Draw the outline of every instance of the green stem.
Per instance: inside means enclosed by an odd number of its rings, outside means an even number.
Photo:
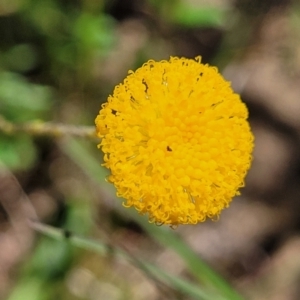
[[[113,246],[100,241],[77,236],[71,233],[37,222],[30,222],[30,227],[46,236],[61,241],[69,241],[72,245],[85,250],[93,251],[101,255],[113,254],[116,258],[125,260],[137,266],[148,276],[168,286],[169,287],[196,299],[203,300],[221,299],[212,294],[207,293],[197,286],[187,281],[170,274],[154,265],[137,258],[130,254],[129,252],[119,248],[114,245]]]
[[[148,234],[165,246],[170,248],[177,252],[184,261],[188,269],[199,281],[215,291],[218,291],[226,300],[243,300],[244,298],[225,280],[206,263],[171,229],[163,226],[159,227],[149,223],[133,209],[129,209],[125,212],[146,230]],[[106,174],[100,164],[80,142],[71,138],[64,143],[60,144],[63,151],[93,180],[102,185]],[[113,193],[110,185],[106,185],[106,190],[111,194]]]
[[[9,135],[20,133],[24,133],[28,134],[32,136],[44,136],[57,137],[68,136],[66,135],[85,138],[95,139],[96,137],[95,126],[77,126],[67,125],[49,122],[44,122],[39,120],[18,124],[13,123],[0,116],[0,132],[7,134],[11,134]]]
[[[169,228],[157,227],[153,228],[153,224],[148,223],[144,220],[140,220],[139,222],[147,232],[162,244],[173,249],[184,260],[187,267],[190,271],[197,279],[208,287],[212,288],[219,291],[226,299],[231,300],[243,300],[243,297],[233,288],[229,284],[226,280],[225,280],[217,273],[194,252],[175,232],[171,232]],[[130,214],[132,218],[137,219],[134,215],[135,211],[131,211]]]

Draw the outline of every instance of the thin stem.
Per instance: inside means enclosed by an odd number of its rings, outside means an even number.
[[[211,299],[223,299],[222,297],[218,298],[215,294],[208,293],[196,285],[178,277],[170,274],[154,265],[130,254],[126,249],[122,249],[114,245],[108,244],[101,241],[81,237],[70,232],[66,231],[43,224],[39,222],[29,221],[32,228],[37,231],[51,238],[62,241],[64,240],[68,241],[73,245],[83,249],[96,252],[102,255],[114,255],[116,258],[125,260],[135,265],[148,276],[166,285],[171,288],[190,296],[194,299],[210,300]]]
[[[2,116],[0,116],[0,132],[11,135],[19,133],[25,133],[34,136],[41,136],[60,137],[68,135],[70,136],[79,137],[85,138],[96,139],[96,132],[94,126],[79,126],[60,124],[59,123],[45,122],[39,120],[27,122],[19,124],[13,123],[7,120]]]
[[[243,300],[242,296],[226,281],[197,255],[174,231],[164,227],[158,227],[148,222],[133,210],[129,209],[125,213],[128,215],[143,227],[148,234],[163,245],[172,249],[179,254],[179,255],[184,261],[189,271],[202,283],[211,288],[215,288],[217,290],[223,295],[225,299],[236,300]],[[90,178],[100,184],[102,184],[105,176],[106,176],[96,159],[92,156],[87,148],[83,146],[83,144],[71,137],[66,143],[61,143],[61,148]],[[107,192],[113,197],[114,190],[109,185],[105,186]]]

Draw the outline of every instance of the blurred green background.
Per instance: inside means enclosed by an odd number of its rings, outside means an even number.
[[[296,300],[300,298],[300,154],[300,6],[298,1],[286,0],[185,0],[0,0],[0,117],[19,125],[28,121],[50,121],[67,124],[93,126],[96,115],[116,84],[122,81],[130,69],[136,69],[149,59],[161,60],[174,56],[196,57],[201,54],[203,62],[216,65],[248,105],[256,142],[253,165],[242,193],[222,215],[220,221],[180,227],[176,230],[147,224],[147,220],[134,211],[123,208],[112,187],[104,181],[108,172],[101,168],[102,154],[96,149],[97,142],[67,137],[54,138],[0,133],[0,299],[16,300],[85,299],[89,300],[146,299],[256,299]],[[85,237],[92,237],[109,244],[112,249],[126,249],[130,255],[154,264],[177,278],[181,278],[205,291],[205,295],[191,293],[153,278],[137,264],[116,258],[112,250],[103,255],[76,247],[67,240],[57,241],[32,231],[28,225],[28,218],[34,218],[51,225]],[[231,284],[243,297],[231,298],[217,277],[215,287],[208,286],[214,279],[200,258],[207,262]]]

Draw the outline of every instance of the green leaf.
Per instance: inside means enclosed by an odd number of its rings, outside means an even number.
[[[19,283],[17,285],[14,289],[10,296],[9,295],[8,300],[42,300],[46,299],[46,294],[43,288],[43,281],[38,278],[34,277],[35,278],[27,278]]]
[[[46,112],[49,110],[52,97],[52,90],[48,87],[30,83],[26,81],[24,77],[13,73],[6,72],[2,72],[0,75],[0,113],[4,115],[8,120],[21,122],[41,117],[42,114],[46,115]]]
[[[110,49],[114,39],[113,28],[114,28],[114,24],[113,20],[109,17],[103,14],[98,15],[94,15],[86,13],[82,13],[76,21],[74,25],[73,33],[78,46],[78,47],[84,51],[95,51],[100,54],[105,53]]]
[[[32,166],[36,158],[36,150],[34,145],[30,137],[25,135],[13,136],[9,136],[0,134],[0,159],[9,169],[14,170],[23,170],[28,168]]]
[[[72,234],[67,240],[73,245],[82,249],[93,251],[101,255],[106,255],[108,254],[117,258],[126,260],[138,267],[149,276],[186,295],[200,300],[212,300],[210,299],[218,300],[223,299],[213,294],[207,292],[200,287],[181,278],[168,273],[156,266],[142,259],[137,258],[129,253],[114,245],[109,245],[97,240],[89,239]],[[59,241],[67,241],[64,233],[62,230],[49,226],[38,223],[33,223],[33,228],[45,235],[45,236],[53,238]]]
[[[36,248],[34,253],[30,259],[25,266],[24,271],[27,276],[35,276],[44,281],[56,278],[65,271],[71,261],[71,257],[73,253],[72,248],[67,242],[63,242],[63,243],[55,241],[44,236],[39,242]]]
[[[182,1],[175,6],[171,13],[171,18],[173,22],[188,27],[219,27],[223,25],[225,20],[225,14],[228,12],[224,8],[220,7],[209,6],[205,7],[206,6],[200,7],[193,7],[189,5]]]

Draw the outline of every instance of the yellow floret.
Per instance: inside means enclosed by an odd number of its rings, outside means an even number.
[[[151,60],[134,72],[130,71],[124,82],[115,87],[113,94],[102,107],[95,121],[98,135],[102,140],[99,146],[104,153],[104,164],[111,172],[109,179],[117,188],[117,195],[126,199],[125,206],[133,206],[142,214],[148,213],[150,222],[173,225],[184,224],[194,224],[204,221],[207,217],[216,219],[224,208],[228,206],[234,196],[239,194],[238,189],[244,185],[244,178],[250,166],[253,146],[253,138],[247,118],[248,114],[247,108],[238,95],[234,93],[229,83],[218,72],[216,68],[201,63],[199,57],[195,60],[183,58],[171,57],[169,61],[156,62]]]

